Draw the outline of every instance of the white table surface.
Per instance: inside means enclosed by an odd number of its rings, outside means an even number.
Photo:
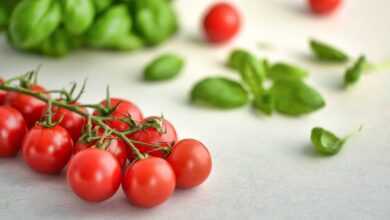
[[[312,36],[334,43],[354,55],[364,53],[372,60],[379,61],[390,57],[389,0],[348,0],[334,16],[321,18],[313,16],[306,11],[304,0],[249,0],[235,1],[245,16],[244,29],[236,40],[225,46],[213,47],[200,41],[198,25],[201,14],[212,1],[206,0],[196,1],[182,0],[176,2],[182,23],[182,30],[179,35],[161,47],[134,53],[120,53],[93,51],[78,51],[61,60],[50,59],[16,52],[5,43],[4,35],[0,39],[0,71],[2,77],[10,77],[34,68],[39,64],[44,64],[40,75],[41,83],[49,88],[59,88],[71,81],[81,81],[87,76],[89,80],[87,92],[83,98],[84,102],[96,102],[103,98],[105,85],[110,83],[113,95],[130,99],[138,103],[146,115],[164,114],[176,127],[180,136],[200,139],[208,146],[212,154],[214,165],[212,174],[206,183],[196,189],[187,191],[176,191],[170,200],[157,208],[147,210],[135,208],[127,203],[121,190],[109,200],[100,204],[89,204],[81,201],[71,193],[65,182],[65,176],[45,176],[33,172],[19,159],[0,159],[0,219],[160,219],[386,219],[390,219],[390,71],[368,75],[355,87],[348,91],[340,89],[344,67],[314,64],[308,57],[307,39]],[[211,74],[218,74],[234,77],[222,64],[231,48],[240,46],[247,48],[260,55],[266,56],[274,60],[282,59],[300,64],[313,71],[309,80],[327,99],[327,107],[317,113],[297,119],[288,118],[278,115],[269,118],[254,115],[249,107],[231,111],[219,111],[192,107],[188,102],[188,92],[196,81]],[[151,58],[165,51],[174,51],[186,57],[187,65],[183,75],[175,81],[151,84],[143,83],[140,76],[143,67]],[[337,156],[329,158],[319,157],[313,152],[309,138],[311,127],[323,126],[343,135],[363,124],[364,128],[363,132],[353,138]],[[274,50],[260,50],[256,45],[260,42],[269,42],[274,46]]]

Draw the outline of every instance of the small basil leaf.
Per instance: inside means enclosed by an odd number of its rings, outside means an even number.
[[[239,70],[243,63],[243,59],[244,60],[246,56],[250,55],[251,54],[247,51],[243,49],[234,49],[230,54],[228,58],[228,60],[226,64],[229,67],[235,70]]]
[[[263,95],[256,96],[253,101],[253,107],[257,110],[267,115],[272,115],[272,114],[274,110],[274,100],[272,95],[268,93],[264,93]]]
[[[357,61],[353,64],[353,66],[347,69],[344,76],[344,84],[346,88],[355,84],[360,80],[361,76],[363,73],[365,66],[367,63],[365,56],[360,56]]]
[[[346,139],[341,139],[331,132],[319,127],[317,127],[312,129],[311,134],[311,139],[312,143],[317,151],[321,154],[326,155],[334,155],[338,153],[346,142]]]
[[[247,104],[249,98],[248,93],[242,86],[240,83],[231,80],[226,78],[220,77],[211,77],[202,80],[195,85],[191,92],[191,101],[195,104],[208,106],[217,108],[226,109],[238,108]]]
[[[291,116],[298,116],[310,113],[320,109],[325,106],[325,102],[322,96],[317,91],[300,80],[278,80],[273,83],[271,90],[271,94],[274,100],[275,110],[281,113]]]
[[[313,53],[317,58],[318,59],[323,61],[340,62],[345,62],[349,60],[349,56],[347,54],[340,50],[332,46],[320,41],[315,40],[311,39],[313,40],[310,40],[310,46]]]
[[[302,79],[308,76],[308,72],[304,69],[300,67],[293,65],[281,62],[281,63],[272,64],[267,74],[267,77],[272,80],[294,79]]]
[[[184,65],[184,60],[180,57],[174,54],[164,54],[157,58],[147,65],[144,71],[144,79],[147,81],[158,81],[171,79],[175,77],[179,74],[182,69]]]
[[[265,62],[259,62],[257,58],[254,56],[250,54],[243,56],[242,66],[239,69],[240,74],[243,81],[248,87],[254,96],[262,94],[263,90],[264,90],[263,85],[264,80],[265,82],[266,74],[266,69],[264,63]]]

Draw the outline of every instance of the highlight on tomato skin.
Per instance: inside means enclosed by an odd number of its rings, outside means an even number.
[[[44,102],[34,97],[16,92],[8,92],[5,100],[5,104],[10,106],[18,110],[23,116],[29,128],[32,128],[35,124],[38,121],[42,118],[47,108],[47,104]],[[37,84],[32,84],[30,90],[36,92],[44,93],[48,97],[50,96],[47,94],[45,88]]]
[[[28,130],[27,125],[21,113],[15,109],[11,107],[7,106],[0,106],[0,157],[12,157],[16,156],[20,149],[22,144],[23,139]]]
[[[151,156],[144,159],[139,160],[128,166],[124,174],[122,181],[122,188],[126,196],[130,203],[136,206],[144,208],[151,208],[159,205],[166,201],[173,193],[176,185],[176,180],[174,172],[168,162],[161,158]]]
[[[238,11],[234,6],[229,3],[224,2],[220,2],[213,5],[209,8],[205,15],[203,19],[203,30],[206,38],[209,42],[214,43],[223,43],[228,41],[232,39],[239,32],[241,24],[241,17]]]
[[[76,154],[71,160],[67,169],[67,180],[68,184],[74,193],[80,198],[86,201],[95,203],[104,201],[112,197],[117,191],[121,182],[121,168],[116,158],[109,152],[92,147]]]
[[[28,131],[24,138],[22,146],[22,155],[24,160],[30,168],[38,172],[48,174],[56,174],[60,173],[67,164],[72,154],[73,143],[72,139],[66,130],[59,125],[55,125],[54,127],[44,127],[38,124]]]
[[[342,0],[308,0],[308,4],[312,12],[319,15],[327,15],[333,12],[338,8],[339,8],[342,2]]]
[[[168,162],[172,167],[175,173],[177,187],[186,189],[195,187],[203,183],[207,179],[211,172],[212,168],[212,161],[211,156],[207,148],[200,142],[194,139],[184,139],[176,143],[167,159]]]

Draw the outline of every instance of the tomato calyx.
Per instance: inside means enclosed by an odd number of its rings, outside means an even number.
[[[54,115],[52,106],[52,102],[50,99],[48,102],[48,106],[45,113],[44,118],[43,116],[42,120],[38,121],[37,124],[45,128],[52,128],[60,124],[63,119],[63,116],[62,116],[57,120],[53,120],[53,115]]]

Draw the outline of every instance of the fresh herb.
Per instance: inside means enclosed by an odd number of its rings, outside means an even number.
[[[177,55],[173,54],[163,54],[157,58],[147,65],[144,71],[144,79],[147,81],[155,81],[168,80],[173,78],[177,76],[180,72],[184,66],[184,59]]]
[[[241,67],[245,58],[251,54],[247,51],[243,49],[234,49],[230,54],[228,58],[228,60],[226,64],[229,67],[235,70],[239,70]]]
[[[264,94],[254,97],[253,103],[253,107],[257,110],[267,115],[272,115],[272,114],[274,110],[274,101],[273,97],[270,93],[266,92]]]
[[[313,112],[322,108],[326,105],[325,101],[321,95],[315,90],[300,80],[279,80],[275,81],[271,89],[271,93],[274,102],[275,110],[283,114],[291,116],[298,116],[306,114]]]
[[[345,62],[349,60],[349,56],[347,54],[340,50],[330,45],[323,42],[317,40],[311,39],[310,42],[310,46],[313,53],[316,57],[318,59],[322,61],[339,62]]]
[[[351,86],[357,83],[360,79],[362,75],[364,70],[367,63],[365,56],[360,56],[355,63],[351,67],[347,69],[345,74],[344,77],[344,86],[347,87]]]
[[[311,139],[312,143],[317,151],[321,154],[330,156],[333,155],[337,154],[342,148],[348,139],[356,133],[357,132],[361,132],[362,128],[361,126],[358,130],[343,138],[341,138],[337,136],[333,133],[323,128],[317,127],[316,127],[312,129],[311,134]]]
[[[194,87],[191,92],[191,101],[195,104],[207,106],[224,109],[230,109],[239,107],[243,106],[248,103],[249,97],[248,92],[243,88],[241,84],[235,81],[226,78],[220,77],[209,77],[198,82]]]
[[[250,54],[246,54],[248,55],[243,56],[241,67],[239,68],[239,72],[241,77],[243,81],[248,87],[252,94],[256,96],[262,94],[263,90],[263,84],[266,78],[266,68],[264,64],[264,62],[259,62],[257,58]]]
[[[295,65],[288,64],[288,63],[281,62],[279,63],[272,64],[267,73],[267,77],[272,80],[295,79],[302,79],[307,77],[308,76],[308,72],[304,69]]]

